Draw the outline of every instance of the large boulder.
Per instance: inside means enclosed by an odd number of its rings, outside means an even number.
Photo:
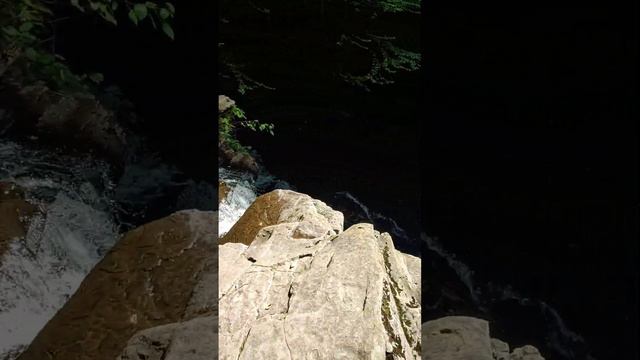
[[[162,325],[141,331],[133,336],[128,342],[122,353],[117,359],[122,360],[210,360],[216,358],[217,350],[217,315],[198,317],[187,321]]]
[[[489,326],[487,321],[474,318],[458,316],[451,316],[442,318],[425,323],[422,329],[422,336],[424,340],[424,347],[425,351],[423,359],[428,360],[493,360],[491,342],[489,334]]]
[[[511,355],[509,360],[544,360],[538,349],[530,345],[526,345],[522,347],[514,349]]]
[[[84,151],[88,151],[101,155],[116,164],[121,165],[127,150],[127,135],[125,130],[118,121],[116,113],[107,107],[91,94],[84,92],[62,94],[51,89],[42,82],[37,82],[26,86],[22,84],[21,76],[12,76],[2,80],[2,96],[7,97],[11,104],[11,109],[17,119],[14,123],[15,127],[27,133],[39,136],[42,140],[52,143],[57,146],[67,146]]]
[[[215,245],[217,230],[217,218],[214,212],[181,211],[163,219],[155,221],[127,233],[86,277],[76,292],[56,315],[48,323],[18,359],[112,360],[119,356],[135,333],[167,324],[193,320],[197,318],[215,315],[217,311],[215,272],[217,267],[217,249]],[[178,325],[162,338],[185,335]],[[143,349],[135,359],[145,358]],[[216,338],[200,339],[211,343]]]
[[[300,238],[314,238],[324,235],[331,235],[342,231],[344,218],[341,213],[333,210],[321,201],[314,199],[307,195],[288,190],[276,190],[269,193],[259,196],[245,212],[235,225],[219,240],[220,244],[231,242],[250,245],[260,230],[266,227],[282,223],[298,223],[292,236]]]
[[[450,316],[426,322],[422,325],[423,353],[423,359],[428,360],[544,360],[537,349],[530,345],[515,349],[510,354],[508,344],[500,340],[491,338],[489,324],[486,320],[463,316]]]
[[[219,165],[226,166],[240,170],[246,171],[255,175],[258,174],[260,169],[258,163],[254,157],[250,154],[248,152],[237,150],[228,145],[225,141],[219,141],[219,157],[218,155]]]
[[[219,359],[419,359],[421,349],[420,326],[420,259],[397,251],[390,236],[376,232],[371,224],[358,224],[342,232],[342,214],[333,210],[322,202],[292,191],[278,190],[259,197],[240,220],[221,241],[219,263]]]

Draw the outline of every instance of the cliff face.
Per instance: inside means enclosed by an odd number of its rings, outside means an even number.
[[[241,219],[220,241],[219,290],[220,321],[219,326],[219,359],[420,359],[420,259],[396,251],[390,236],[376,232],[370,224],[359,224],[342,231],[342,213],[334,211],[323,203],[306,195],[290,191],[277,190],[258,198]]]

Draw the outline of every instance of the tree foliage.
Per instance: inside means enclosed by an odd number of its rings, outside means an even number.
[[[117,25],[120,18],[127,18],[137,25],[143,22],[148,22],[155,28],[159,28],[173,40],[174,34],[170,23],[176,11],[172,3],[155,1],[135,2],[124,0],[65,0],[61,2],[42,0],[0,0],[0,48],[7,63],[24,67],[27,80],[43,80],[50,86],[59,90],[86,90],[93,84],[99,83],[103,80],[101,74],[75,74],[66,64],[63,57],[55,51],[56,24],[67,19],[58,15],[65,7],[74,7],[78,12],[96,16],[113,25]]]
[[[238,106],[234,105],[218,116],[219,136],[220,141],[236,151],[247,152],[247,148],[242,145],[236,138],[236,131],[238,127],[246,128],[252,131],[269,133],[269,134],[274,135],[274,124],[264,123],[257,120],[248,120],[243,110],[241,110]]]
[[[222,40],[220,45],[221,77],[235,80],[238,92],[243,94],[250,90],[269,86],[255,80],[259,75],[248,75],[245,69],[251,67],[251,63],[263,60],[243,57],[237,44],[271,41],[275,44],[297,37],[307,37],[306,47],[310,50],[314,48],[324,48],[329,53],[341,54],[333,58],[324,66],[335,68],[334,77],[368,90],[373,86],[393,83],[396,74],[401,71],[414,71],[419,69],[421,58],[416,50],[418,42],[410,43],[397,25],[406,19],[416,24],[420,9],[420,0],[302,0],[293,4],[276,0],[222,0],[220,7],[222,15],[220,25]],[[261,28],[251,34],[251,30],[245,30],[252,23],[259,23]],[[420,31],[414,26],[411,30],[414,37]],[[355,58],[365,62],[354,65]],[[297,49],[290,51],[305,51]]]

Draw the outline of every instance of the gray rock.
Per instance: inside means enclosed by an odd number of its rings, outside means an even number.
[[[540,353],[538,349],[530,345],[526,345],[522,347],[514,349],[511,355],[510,360],[544,360]]]
[[[130,339],[118,360],[137,360],[141,359],[150,360],[210,360],[214,358],[217,351],[217,316],[206,316],[195,318],[185,322],[163,325],[141,331],[136,334]]]
[[[501,340],[491,338],[491,343],[493,355],[494,360],[510,360],[510,354],[509,345]]]
[[[235,237],[239,241],[220,244],[219,333],[219,359],[420,359],[420,259],[398,252],[389,234],[380,234],[369,224],[357,224],[342,233],[342,214],[303,194],[279,190],[256,200],[253,215],[249,214],[244,225],[258,230]]]
[[[52,90],[40,81],[28,86],[22,86],[18,80],[13,82],[5,80],[12,94],[24,105],[14,109],[22,120],[20,127],[33,132],[39,136],[56,142],[82,150],[87,150],[100,154],[117,163],[122,162],[128,145],[126,131],[120,124],[114,111],[107,108],[91,94],[85,93],[62,94]]]
[[[234,106],[235,106],[235,101],[224,95],[219,95],[218,100],[218,109],[219,113],[222,113]]]
[[[422,328],[422,334],[425,352],[422,359],[429,360],[493,360],[488,322],[483,320],[470,317],[456,316],[452,316],[426,322]]]
[[[423,353],[423,359],[428,360],[545,360],[534,346],[527,345],[521,348],[514,349],[510,355],[509,350],[509,345],[501,340],[490,338],[489,325],[487,321],[471,317],[457,316],[451,316],[429,321],[422,325]]]

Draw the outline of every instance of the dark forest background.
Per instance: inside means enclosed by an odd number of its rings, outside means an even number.
[[[423,226],[427,233],[437,236],[484,279],[509,284],[535,298],[544,299],[558,310],[568,327],[585,337],[597,359],[637,359],[638,204],[637,53],[637,10],[581,6],[564,7],[559,5],[522,8],[455,10],[425,9],[423,50],[426,93],[421,144],[426,151],[422,161]],[[513,326],[514,336],[528,325],[520,323]]]

